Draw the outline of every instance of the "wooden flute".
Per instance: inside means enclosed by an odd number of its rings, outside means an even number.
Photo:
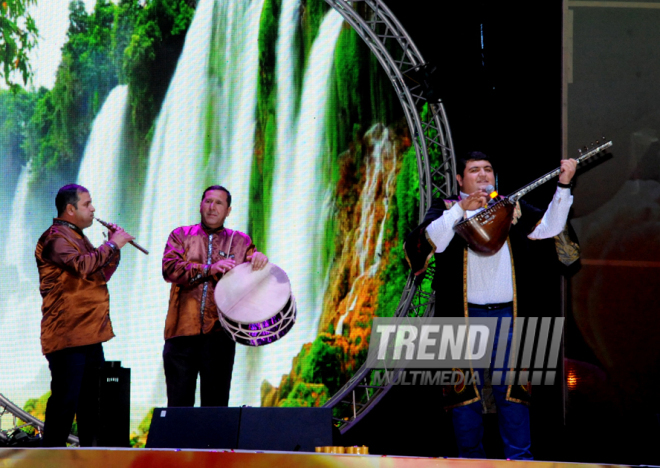
[[[149,251],[144,248],[134,241],[129,241],[129,245],[130,244],[137,249],[147,255],[149,254]],[[106,222],[102,220],[97,217],[94,217],[94,219],[107,228],[113,232],[115,231],[115,230],[111,224]]]

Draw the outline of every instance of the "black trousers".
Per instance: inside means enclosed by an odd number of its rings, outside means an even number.
[[[235,352],[235,342],[223,331],[202,335],[178,337],[166,340],[163,352],[163,357],[169,407],[194,407],[197,376],[200,375],[201,406],[228,406],[231,381]]]
[[[71,431],[75,415],[76,416],[79,437],[81,446],[94,446],[97,432],[99,407],[99,376],[100,370],[105,360],[102,344],[97,344],[63,349],[46,355],[51,373],[51,395],[48,400],[46,409],[43,439],[43,445],[47,447],[65,447],[67,439]]]

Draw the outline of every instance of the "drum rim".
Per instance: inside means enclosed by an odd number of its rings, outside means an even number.
[[[266,345],[277,341],[285,336],[296,322],[297,316],[297,306],[294,295],[291,295],[290,299],[289,306],[286,310],[282,310],[269,318],[261,322],[253,322],[241,323],[238,325],[252,325],[259,324],[273,319],[279,317],[277,321],[268,327],[260,328],[253,330],[247,330],[233,323],[234,321],[225,317],[220,317],[221,324],[226,333],[228,333],[233,341],[243,345],[256,347]],[[254,336],[254,334],[259,334],[259,336]],[[275,330],[274,327],[280,327]],[[259,344],[258,341],[264,341]]]

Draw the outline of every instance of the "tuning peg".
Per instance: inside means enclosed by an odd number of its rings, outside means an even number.
[[[579,154],[582,154],[582,149],[581,148],[577,148],[579,149],[577,150]]]
[[[597,146],[599,144],[599,140],[596,140],[595,143]]]

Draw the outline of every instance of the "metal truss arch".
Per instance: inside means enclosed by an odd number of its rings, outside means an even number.
[[[43,431],[44,422],[28,413],[0,394],[0,417],[4,416],[8,414],[12,416],[13,424],[13,428],[6,430],[0,430],[0,446],[9,442],[14,431],[20,429],[27,427],[31,427],[35,429],[39,432]],[[67,442],[73,446],[79,446],[79,438],[73,435],[69,435]]]
[[[440,101],[430,102],[429,88],[416,79],[427,64],[409,36],[396,18],[381,0],[326,0],[353,28],[364,41],[378,60],[391,81],[405,114],[417,156],[420,190],[419,217],[421,221],[432,202],[432,197],[448,197],[456,191],[455,162],[452,138],[444,107]],[[334,419],[341,433],[345,433],[372,409],[389,390],[402,370],[397,368],[387,375],[387,381],[375,383],[373,367],[369,361],[363,364],[350,379],[324,406],[338,409]],[[415,278],[410,274],[394,316],[403,322],[409,317],[429,316],[432,312],[436,295],[417,286],[423,278]],[[430,154],[439,155],[439,163],[435,168],[430,165]],[[427,271],[424,279],[428,280],[433,275],[433,265]],[[424,103],[429,103],[427,112],[421,113]]]

